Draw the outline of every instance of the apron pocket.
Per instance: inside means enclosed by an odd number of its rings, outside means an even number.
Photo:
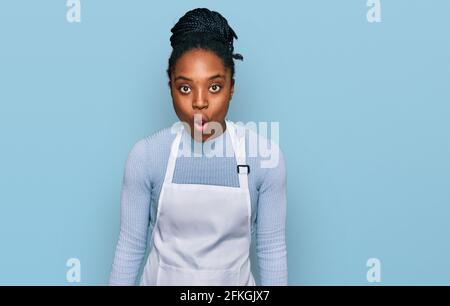
[[[237,269],[189,269],[172,266],[160,261],[158,269],[157,281],[157,285],[162,286],[235,286],[239,285],[239,273]]]

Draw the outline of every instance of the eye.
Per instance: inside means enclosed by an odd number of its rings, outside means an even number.
[[[210,88],[211,92],[216,93],[219,91],[220,91],[221,87],[221,86],[217,84],[214,84],[210,86]]]
[[[181,93],[186,94],[188,94],[190,91],[191,90],[188,86],[184,85],[182,86],[180,86],[179,89],[181,92]]]

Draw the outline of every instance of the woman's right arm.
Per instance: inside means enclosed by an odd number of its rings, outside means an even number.
[[[121,217],[120,232],[110,275],[109,280],[109,285],[135,285],[142,261],[145,255],[149,218],[151,189],[147,151],[148,146],[147,139],[145,138],[138,141],[133,147],[129,153],[126,163],[123,178],[121,197]]]

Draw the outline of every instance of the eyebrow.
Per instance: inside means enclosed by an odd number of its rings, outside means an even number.
[[[184,76],[181,75],[177,77],[173,80],[175,81],[179,80],[179,79],[187,81],[192,81],[192,79],[190,79]],[[224,76],[220,74],[215,74],[217,75],[214,75],[208,78],[208,80],[217,79],[215,78],[220,78],[225,79],[225,77]]]

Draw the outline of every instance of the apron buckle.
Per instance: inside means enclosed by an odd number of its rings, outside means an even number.
[[[247,172],[244,172],[244,174],[248,174],[250,173],[250,169],[249,165],[237,165],[237,172],[238,174],[242,173],[240,171],[240,167],[247,168]]]

